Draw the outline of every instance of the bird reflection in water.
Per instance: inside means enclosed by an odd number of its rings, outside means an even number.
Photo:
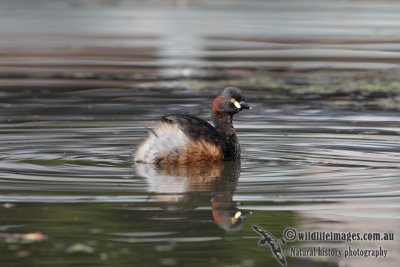
[[[202,205],[205,201],[209,202],[211,199],[212,217],[214,222],[221,228],[227,231],[237,231],[243,228],[246,215],[250,212],[238,209],[233,199],[233,195],[235,191],[240,173],[240,161],[228,161],[226,162],[206,162],[194,165],[173,165],[135,164],[136,172],[139,176],[145,177],[149,187],[149,191],[156,193],[156,200],[167,204],[164,208],[165,211],[186,211],[195,209]]]

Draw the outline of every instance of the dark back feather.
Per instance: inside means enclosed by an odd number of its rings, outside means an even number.
[[[213,126],[206,121],[193,115],[187,114],[169,114],[162,116],[162,122],[166,123],[175,124],[192,140],[199,140],[201,139],[216,145],[221,145],[222,139],[220,135]]]

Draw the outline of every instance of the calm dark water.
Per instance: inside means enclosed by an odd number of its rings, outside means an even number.
[[[396,266],[400,256],[399,246],[400,198],[400,140],[399,59],[400,5],[395,2],[374,2],[352,1],[336,3],[303,1],[275,2],[253,1],[246,4],[238,2],[128,2],[37,1],[35,5],[25,2],[2,1],[0,15],[0,256],[3,266],[280,266],[268,247],[257,246],[259,236],[250,228],[255,223],[279,238],[286,227],[309,231],[365,232],[394,233],[396,241],[298,242],[282,245],[289,266]],[[205,166],[160,169],[153,166],[132,164],[131,157],[135,147],[163,113],[189,112],[209,120],[210,102],[228,84],[241,87],[253,109],[236,115],[235,122],[242,148],[241,163],[209,164]],[[340,258],[327,256],[309,257],[291,257],[289,246],[317,246],[335,248],[388,249],[387,258],[362,257]]]

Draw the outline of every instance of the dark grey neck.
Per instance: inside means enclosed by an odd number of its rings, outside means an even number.
[[[233,126],[232,121],[233,116],[226,113],[220,113],[216,114],[212,114],[212,119],[215,127],[217,131],[220,135],[223,142],[223,151],[225,160],[234,160],[240,158],[240,146],[236,135],[236,131]]]

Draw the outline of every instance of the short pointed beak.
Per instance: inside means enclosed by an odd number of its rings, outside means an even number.
[[[239,103],[241,107],[241,109],[251,109],[251,108],[246,102],[242,101],[240,102]]]

